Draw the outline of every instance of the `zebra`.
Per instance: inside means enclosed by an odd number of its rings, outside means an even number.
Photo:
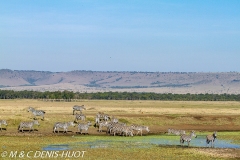
[[[122,126],[126,126],[126,124],[124,123],[117,123],[109,122],[107,127],[107,131],[106,134],[110,133],[109,134],[111,135],[112,134],[115,136],[116,133],[122,134],[120,133],[119,132],[119,128],[124,127]]]
[[[28,112],[32,112],[34,116],[34,119],[36,119],[36,116],[42,116],[42,120],[44,120],[44,116],[46,112],[42,110],[36,110],[32,107],[29,107],[28,110]]]
[[[98,125],[98,131],[101,132],[102,132],[102,127],[108,127],[108,126],[110,122],[108,121],[100,121]]]
[[[102,113],[104,112],[99,112],[96,116],[96,121],[98,121],[98,122],[102,120],[107,121],[111,119],[109,115]]]
[[[142,126],[134,124],[132,124],[131,127],[132,129],[137,131],[136,135],[138,135],[139,131],[141,134],[142,137],[142,131],[145,130],[148,132],[150,131],[148,127],[149,126]]]
[[[193,137],[197,138],[197,136],[194,131],[191,131],[190,135],[188,135],[184,134],[180,136],[180,143],[182,147],[183,145],[183,144],[185,141],[188,142],[188,146],[189,148],[189,144],[192,138]]]
[[[113,116],[112,115],[112,120],[110,120],[114,123],[118,123],[118,119]]]
[[[112,134],[113,130],[115,127],[119,127],[126,126],[126,124],[124,123],[120,123],[122,122],[115,123],[111,121],[111,122],[108,123],[107,130],[106,134]]]
[[[180,130],[172,129],[169,128],[168,131],[168,136],[170,134],[181,135],[186,134],[184,130]]]
[[[75,117],[74,123],[75,122],[79,121],[77,120],[81,120],[85,121],[86,120],[86,116],[83,114],[76,114]]]
[[[24,121],[26,122],[21,122],[18,127],[18,131],[19,133],[20,129],[21,129],[23,133],[23,128],[30,128],[29,131],[29,132],[33,130],[34,131],[33,127],[35,124],[39,126],[40,125],[38,121],[36,120],[32,120],[34,121],[26,121],[28,122]]]
[[[124,136],[124,132],[127,137],[127,135],[132,136],[133,136],[133,130],[131,126],[124,126],[120,129],[122,129],[122,136]]]
[[[75,105],[73,107],[73,116],[75,111],[80,111],[81,114],[83,110],[87,110],[86,109],[83,104],[82,106],[81,106]]]
[[[8,125],[6,120],[0,120],[0,127],[2,132],[2,127],[1,126],[2,124],[6,126],[7,128],[7,124]]]
[[[99,127],[99,123],[102,121],[107,121],[111,119],[109,115],[102,113],[104,112],[100,112],[96,114],[94,127],[96,128],[98,124]]]
[[[57,130],[59,134],[59,128],[63,128],[64,131],[62,132],[65,133],[63,132],[67,133],[67,130],[69,126],[74,126],[75,128],[75,126],[74,122],[56,122],[53,127],[53,133],[57,133],[55,131]]]
[[[207,146],[211,141],[211,147],[214,147],[214,142],[217,137],[217,132],[216,131],[211,135],[207,135],[206,138],[206,142]]]
[[[78,126],[78,130],[81,135],[82,133],[82,131],[85,130],[88,135],[88,130],[89,126],[93,125],[92,124],[89,120],[87,124],[85,123],[79,123]]]

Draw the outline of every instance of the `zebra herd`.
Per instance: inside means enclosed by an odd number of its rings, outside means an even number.
[[[96,114],[94,128],[98,127],[98,132],[103,132],[103,128],[105,128],[105,130],[106,134],[114,136],[118,135],[121,136],[132,136],[140,134],[142,136],[143,131],[149,132],[150,131],[148,126],[146,126],[135,124],[127,125],[126,123],[120,122],[118,118],[112,116],[112,119],[109,115],[102,112],[99,112]],[[77,131],[79,131],[75,133],[84,134],[82,133],[88,134],[88,130],[91,125],[92,127],[92,124],[89,120],[86,124],[86,117],[87,116],[82,113],[86,109],[83,104],[82,106],[75,105],[74,107],[73,105],[73,116],[75,113],[75,117],[74,121],[64,122],[55,122],[53,126],[53,133],[59,133],[59,129],[63,129],[63,133],[67,133],[68,132],[68,128],[69,126],[73,126],[73,127],[77,126]],[[32,112],[33,116],[34,116],[33,121],[26,121],[20,122],[19,126],[18,127],[18,132],[24,132],[23,128],[29,128],[29,132],[34,131],[33,125],[40,125],[36,117],[38,116],[42,117],[42,120],[44,120],[44,116],[46,112],[42,110],[37,110],[32,107],[29,107],[27,111]],[[192,137],[197,137],[194,131],[192,131],[188,136],[184,130],[180,130],[168,128],[168,134],[172,134],[180,136],[180,143],[182,147],[185,141],[186,142],[187,142],[189,147],[190,140],[191,142]],[[214,147],[214,142],[217,137],[217,132],[215,132],[211,135],[207,135],[206,138],[206,143],[207,145],[211,143],[211,147]],[[0,120],[0,128],[2,133],[2,125],[8,126],[7,121],[5,120]],[[80,113],[76,113],[78,110]]]
[[[109,115],[102,112],[99,112],[96,114],[94,128],[98,127],[98,132],[103,132],[103,128],[106,127],[106,133],[110,135],[114,135],[131,136],[140,134],[142,136],[143,131],[145,130],[148,132],[150,131],[148,127],[134,124],[127,126],[126,123],[123,123],[113,116],[112,115],[112,119]],[[77,132],[75,133],[84,134],[88,134],[88,130],[91,125],[92,127],[92,123],[90,121],[86,122],[86,115],[83,114],[83,111],[87,109],[85,108],[83,104],[82,106],[74,105],[72,109],[74,109],[72,113],[75,117],[74,121],[62,122],[55,122],[53,126],[53,133],[58,133],[61,129],[63,133],[67,133],[70,126],[74,126],[73,127],[77,126]],[[22,121],[18,126],[18,132],[22,132],[23,134],[26,129],[27,128],[29,132],[34,132],[34,125],[36,125],[40,126],[40,124],[38,120],[37,121],[37,116],[41,117],[41,118],[44,122],[44,117],[46,112],[42,110],[36,110],[36,109],[32,107],[28,107],[27,111],[32,113],[33,117],[33,121]],[[2,132],[2,125],[8,126],[6,125],[8,125],[6,120],[0,120],[0,128]]]
[[[181,130],[169,128],[168,131],[168,135],[171,134],[177,135],[179,136],[180,134],[180,145],[183,146],[184,142],[187,142],[188,144],[188,148],[190,143],[190,142],[192,138],[192,137],[197,138],[197,134],[196,136],[195,131],[191,131],[189,135],[186,135],[186,132],[183,130]],[[211,141],[211,147],[214,147],[214,142],[217,137],[217,133],[215,130],[214,133],[211,135],[207,135],[206,138],[206,145],[208,145]]]

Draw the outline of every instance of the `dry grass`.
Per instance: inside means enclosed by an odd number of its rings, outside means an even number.
[[[28,150],[32,149],[36,150],[40,150],[48,144],[61,144],[73,142],[76,140],[75,139],[64,134],[54,135],[52,132],[52,127],[55,122],[60,121],[74,121],[74,115],[72,115],[72,106],[77,105],[84,105],[88,109],[83,112],[87,115],[87,120],[94,121],[95,114],[99,112],[104,112],[112,116],[113,115],[119,119],[119,120],[128,124],[134,123],[146,125],[150,127],[150,134],[161,134],[167,130],[167,128],[172,127],[181,129],[192,130],[192,129],[201,131],[224,130],[230,131],[235,130],[240,130],[240,102],[185,102],[181,101],[177,102],[163,101],[118,101],[96,100],[84,100],[80,102],[47,102],[36,100],[28,100],[0,100],[0,119],[6,119],[9,124],[6,131],[0,132],[0,140],[2,147],[0,150],[9,150],[13,149],[22,150]],[[229,149],[230,150],[213,149],[211,150],[195,148],[163,147],[125,149],[119,149],[115,148],[109,148],[87,149],[87,159],[106,159],[106,157],[113,159],[157,159],[160,157],[163,159],[174,159],[177,157],[180,159],[224,159],[240,157],[240,153],[239,150]],[[35,127],[38,131],[31,133],[17,133],[17,127],[21,120],[32,120],[33,117],[31,113],[27,112],[29,106],[46,111],[45,120],[43,121],[38,118],[40,122],[40,127]],[[97,138],[104,137],[105,133],[98,133],[96,128],[91,127],[89,131],[90,136],[80,139],[87,141],[93,138],[91,135],[97,135]],[[222,137],[227,139],[231,138],[239,144],[240,139],[235,135],[235,131],[233,136],[227,132],[221,135]],[[72,127],[67,135],[75,135],[76,128]],[[5,145],[8,148],[3,148]]]

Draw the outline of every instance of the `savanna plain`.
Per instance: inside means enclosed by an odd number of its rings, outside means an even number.
[[[154,101],[106,100],[83,100],[67,102],[63,102],[22,99],[16,99],[14,100],[0,100],[0,119],[6,119],[8,123],[8,127],[0,126],[4,129],[0,132],[0,159],[8,160],[9,159],[21,159],[21,157],[8,157],[10,156],[1,157],[2,153],[10,153],[13,151],[22,151],[26,153],[33,150],[32,154],[37,151],[43,151],[50,146],[65,146],[67,151],[72,152],[84,151],[84,155],[77,158],[65,156],[61,157],[57,157],[57,159],[127,159],[186,159],[240,159],[240,149],[234,148],[223,148],[197,147],[191,144],[195,139],[193,138],[188,148],[186,143],[181,147],[179,140],[180,136],[166,134],[169,127],[170,128],[185,130],[187,134],[194,130],[197,135],[202,137],[217,131],[217,139],[232,141],[232,143],[240,145],[240,102],[228,102],[224,101],[220,102],[200,101]],[[128,125],[135,124],[149,126],[150,132],[144,131],[142,136],[136,134],[132,137],[118,136],[113,136],[106,134],[106,128],[103,128],[103,132],[98,132],[98,128],[94,128],[95,118],[99,111],[119,119],[118,120]],[[91,121],[93,125],[89,127],[88,134],[78,134],[77,127],[69,127],[68,132],[53,133],[53,126],[55,122],[63,122],[74,121],[75,117],[72,107],[75,105],[84,105],[86,109],[82,113],[86,115],[86,121]],[[18,131],[17,129],[21,121],[32,121],[33,117],[32,113],[27,111],[29,106],[33,107],[38,110],[43,110],[46,112],[44,120],[41,120],[41,116],[37,118],[41,126],[34,126],[34,131],[29,133],[26,129],[24,133]],[[179,142],[178,145],[169,143],[163,145],[156,142],[162,138]],[[53,157],[39,156],[34,159],[56,159]]]

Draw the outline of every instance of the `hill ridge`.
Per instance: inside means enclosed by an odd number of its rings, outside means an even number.
[[[132,92],[144,92],[167,93],[177,93],[181,94],[186,93],[207,93],[224,94],[222,93],[236,94],[240,93],[240,72],[149,72],[127,71],[98,71],[80,70],[76,70],[65,72],[36,71],[32,70],[20,70],[0,69],[0,89],[23,90],[49,91],[66,90],[77,92],[103,92],[107,91]]]

